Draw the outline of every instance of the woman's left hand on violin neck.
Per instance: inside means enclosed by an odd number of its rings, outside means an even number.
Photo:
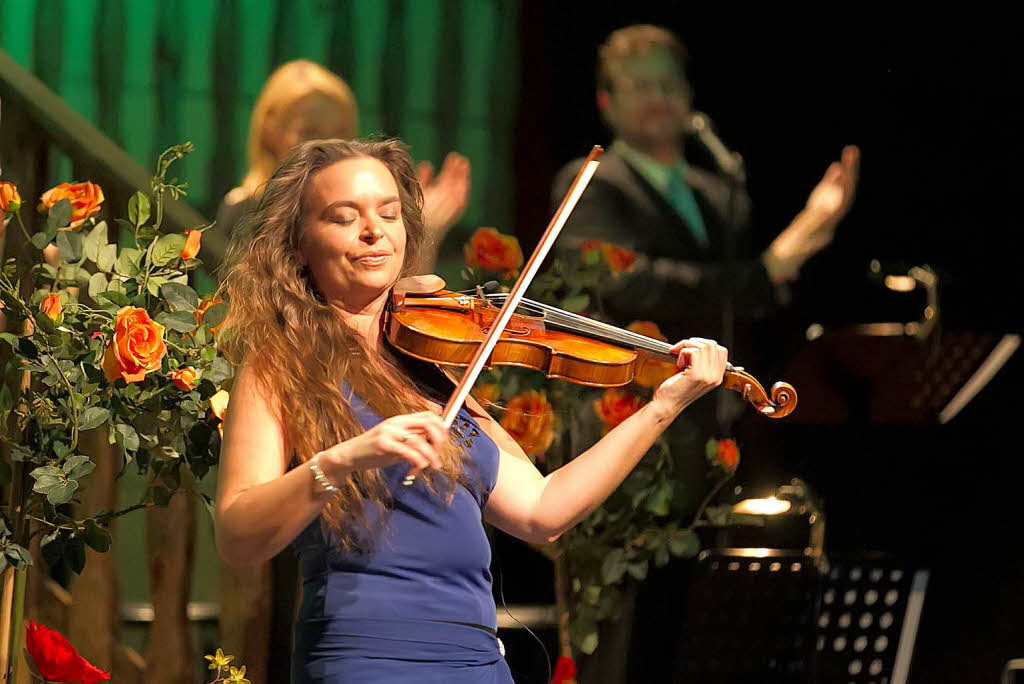
[[[672,352],[678,354],[677,367],[681,370],[667,379],[655,390],[652,403],[660,405],[672,419],[689,405],[722,383],[728,360],[728,350],[713,340],[701,338],[690,338],[679,342],[672,347]]]

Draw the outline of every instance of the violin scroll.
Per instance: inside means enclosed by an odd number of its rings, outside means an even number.
[[[797,406],[798,398],[794,387],[788,383],[778,382],[772,386],[770,396],[756,379],[741,368],[729,366],[726,371],[723,380],[723,387],[740,393],[744,399],[753,405],[764,416],[775,419],[782,418],[790,414]]]

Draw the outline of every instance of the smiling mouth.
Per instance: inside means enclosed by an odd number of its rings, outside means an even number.
[[[377,267],[382,265],[392,256],[388,253],[373,253],[357,257],[353,259],[354,263],[367,267]]]

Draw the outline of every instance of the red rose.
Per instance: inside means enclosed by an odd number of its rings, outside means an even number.
[[[97,668],[79,655],[74,647],[59,633],[28,619],[26,635],[26,650],[36,671],[45,681],[62,682],[79,682],[83,684],[92,684],[110,679],[110,674]]]
[[[576,667],[572,658],[567,656],[560,656],[557,661],[556,666],[550,684],[568,684],[575,681],[576,673]]]
[[[731,439],[720,439],[717,446],[716,460],[718,464],[730,473],[736,472],[739,462],[739,451],[735,441]]]

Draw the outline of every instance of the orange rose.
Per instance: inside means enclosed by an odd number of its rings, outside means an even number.
[[[222,421],[225,419],[227,409],[229,401],[229,393],[224,390],[220,390],[209,398],[209,402],[211,411],[215,417]]]
[[[58,202],[63,199],[67,199],[71,202],[72,210],[71,224],[64,229],[79,230],[84,221],[98,212],[104,199],[103,191],[99,186],[89,182],[75,184],[63,183],[45,192],[40,199],[39,211],[47,212]]]
[[[222,303],[222,299],[218,297],[211,300],[202,300],[197,308],[194,312],[197,327],[202,326],[203,322],[203,315],[207,309],[217,304]],[[210,328],[210,332],[214,333],[219,329],[220,325],[219,324]]]
[[[620,388],[610,388],[605,391],[601,397],[593,403],[594,410],[605,426],[605,432],[609,431],[637,412],[647,401],[641,397],[627,392]]]
[[[582,241],[579,246],[582,256],[595,251],[599,251],[612,272],[616,274],[629,270],[637,259],[636,253],[628,249],[597,239],[590,239]]]
[[[527,454],[536,456],[544,453],[554,439],[554,417],[553,408],[542,391],[530,390],[512,398],[508,403],[506,412],[500,424],[517,442]]]
[[[195,388],[198,375],[195,369],[191,365],[180,369],[171,371],[169,377],[176,386],[183,391],[190,391]]]
[[[185,260],[195,257],[199,253],[202,232],[198,230],[190,230],[186,232],[187,238],[185,246],[181,252],[181,258]]]
[[[4,181],[0,183],[0,218],[8,214],[17,212],[20,208],[21,200],[17,187],[12,182]]]
[[[466,264],[471,267],[478,267],[488,271],[515,273],[522,266],[524,259],[520,245],[515,237],[500,234],[495,228],[489,227],[478,228],[464,247],[464,255]]]
[[[717,464],[730,473],[734,473],[738,467],[739,461],[739,451],[736,442],[731,439],[722,439],[718,441],[716,455],[715,459]]]
[[[103,368],[108,380],[113,381],[120,377],[127,382],[138,382],[143,380],[146,374],[160,368],[161,362],[167,351],[163,336],[165,327],[154,322],[144,309],[126,305],[117,312],[113,340],[104,353]]]
[[[618,274],[626,271],[630,269],[638,258],[636,253],[628,249],[620,247],[611,243],[606,242],[601,245],[602,252],[612,272]]]
[[[52,320],[56,322],[62,312],[62,305],[60,295],[56,293],[49,293],[42,301],[40,305],[40,311],[46,315]]]

